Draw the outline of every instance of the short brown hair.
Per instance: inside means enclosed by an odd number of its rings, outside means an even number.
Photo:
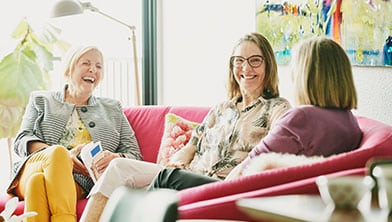
[[[353,78],[351,64],[347,55],[341,46],[333,40],[326,37],[315,37],[303,41],[297,45],[294,51],[291,63],[293,78],[295,86],[295,99],[299,105],[314,105],[320,107],[330,108],[349,109],[357,108],[357,96]]]

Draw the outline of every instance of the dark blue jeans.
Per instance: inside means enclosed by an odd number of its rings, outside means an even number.
[[[218,179],[207,176],[198,174],[185,170],[177,168],[166,168],[161,170],[152,182],[148,189],[148,190],[163,189],[161,188],[168,189],[180,190],[201,185],[213,182],[221,181]]]

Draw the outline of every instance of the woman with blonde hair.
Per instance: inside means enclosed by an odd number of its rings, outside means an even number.
[[[94,46],[77,47],[69,52],[69,56],[66,62],[64,75],[66,79],[63,90],[57,91],[40,91],[32,92],[23,119],[20,130],[14,142],[14,150],[23,160],[17,169],[11,184],[7,190],[9,194],[18,196],[20,200],[25,200],[25,212],[35,211],[38,215],[24,219],[28,222],[76,222],[76,200],[85,198],[94,183],[83,163],[77,157],[83,147],[91,141],[101,141],[104,156],[92,166],[101,175],[112,160],[119,157],[141,160],[140,150],[133,131],[124,114],[120,102],[109,98],[96,97],[92,94],[103,78],[104,59],[100,50]]]

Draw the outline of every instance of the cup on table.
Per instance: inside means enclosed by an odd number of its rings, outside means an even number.
[[[389,211],[392,210],[392,164],[386,164],[384,165],[379,165],[375,167],[374,168],[372,172],[372,173],[377,180],[378,188],[378,198],[380,207]]]
[[[374,185],[374,180],[369,176],[351,176],[333,177],[319,176],[316,180],[317,185],[322,199],[326,205],[334,205],[335,208],[340,209],[357,209],[358,205],[361,201],[365,201],[366,207],[370,206],[371,194],[371,190]]]

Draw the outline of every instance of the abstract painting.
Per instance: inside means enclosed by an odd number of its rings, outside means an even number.
[[[275,51],[275,54],[279,64],[288,64],[290,60],[291,50],[294,44],[303,39],[314,36],[327,36],[340,43],[347,53],[353,65],[374,66],[392,66],[392,0],[256,0],[256,31],[263,34],[271,43]]]

